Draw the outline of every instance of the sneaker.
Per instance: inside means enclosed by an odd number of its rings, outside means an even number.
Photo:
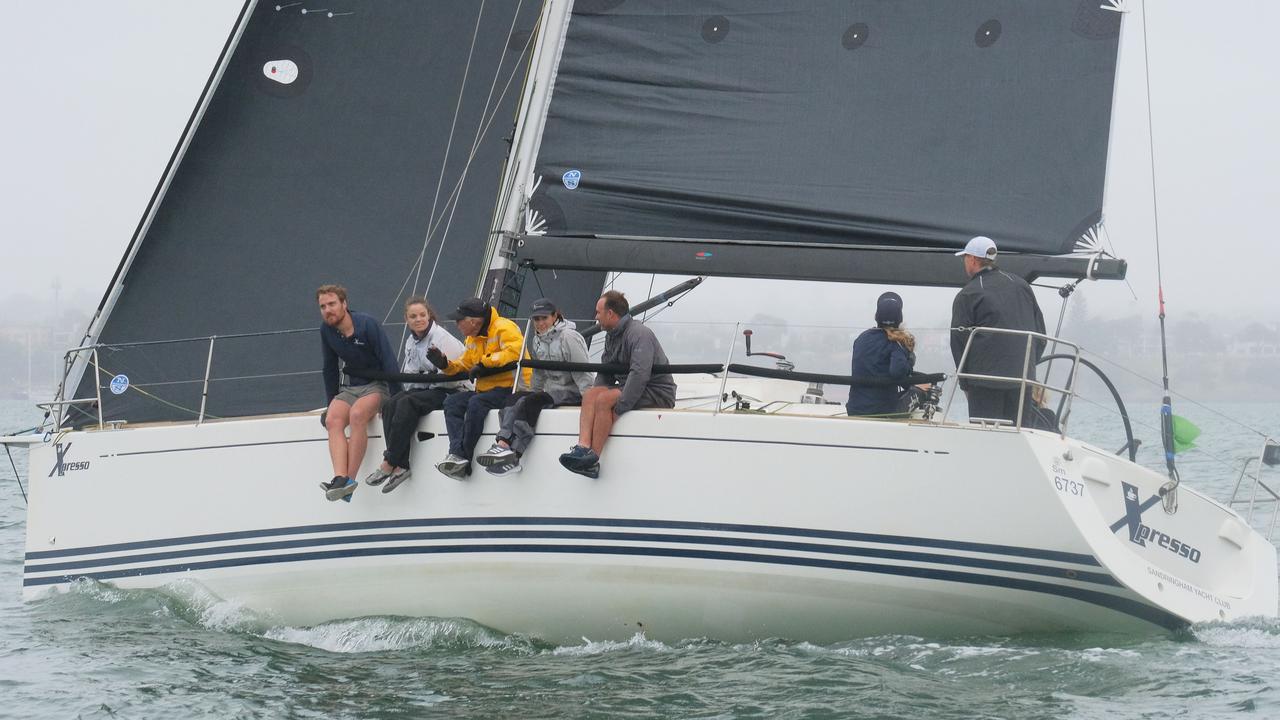
[[[469,476],[471,472],[470,461],[465,458],[450,453],[445,460],[436,465],[436,469],[447,476],[460,480],[465,479]]]
[[[517,474],[523,469],[517,458],[503,462],[489,465],[485,470],[491,475],[500,477]]]
[[[578,445],[574,445],[569,452],[561,455],[559,460],[563,467],[575,472],[580,469],[595,464],[599,463],[599,456],[589,448]]]
[[[587,477],[593,479],[598,479],[600,470],[600,465],[598,461],[584,467],[568,468],[573,472]]]
[[[504,464],[516,457],[516,453],[508,447],[503,446],[495,442],[485,453],[477,456],[476,461],[479,465],[487,467]]]
[[[396,468],[388,477],[387,481],[381,491],[384,494],[389,493],[394,490],[411,476],[411,471],[407,468]]]
[[[373,470],[365,479],[365,483],[371,486],[376,486],[380,485],[389,478],[393,474],[383,471],[380,466]]]
[[[350,501],[350,497],[354,492],[358,484],[353,479],[342,476],[335,476],[332,480],[327,483],[320,484],[325,491],[326,498],[331,501],[343,500]]]

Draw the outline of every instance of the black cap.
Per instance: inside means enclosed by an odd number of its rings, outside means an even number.
[[[455,321],[468,317],[487,318],[490,313],[489,305],[479,298],[471,298],[460,303],[455,311],[448,314],[448,318]]]
[[[903,304],[901,297],[893,292],[885,292],[878,298],[875,316],[876,323],[881,326],[898,327],[904,318],[902,310]]]
[[[551,316],[557,314],[557,309],[553,302],[546,298],[542,298],[534,301],[531,306],[530,317]]]

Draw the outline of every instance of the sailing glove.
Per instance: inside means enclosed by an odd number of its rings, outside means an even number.
[[[426,358],[434,365],[438,368],[442,369],[446,368],[448,364],[448,360],[444,353],[438,348],[432,345],[426,352]]]
[[[478,379],[477,378],[485,368],[482,364],[478,363],[472,367],[468,371],[468,378],[472,380]]]

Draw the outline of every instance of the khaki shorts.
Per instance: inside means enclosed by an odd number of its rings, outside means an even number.
[[[374,394],[381,394],[383,401],[390,395],[387,383],[383,381],[373,381],[363,385],[341,387],[339,392],[334,399],[352,405],[359,399],[366,396]]]

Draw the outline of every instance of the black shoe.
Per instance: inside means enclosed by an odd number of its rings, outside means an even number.
[[[593,479],[598,479],[600,470],[600,465],[598,461],[586,467],[568,468],[573,472],[587,477]]]
[[[598,463],[600,458],[596,453],[589,448],[578,445],[574,445],[569,452],[561,455],[559,459],[562,466],[574,472],[577,472],[581,469]]]
[[[335,476],[332,480],[326,483],[319,483],[325,491],[326,498],[331,501],[344,500],[349,501],[350,496],[355,490],[358,484],[353,479],[343,476]]]

